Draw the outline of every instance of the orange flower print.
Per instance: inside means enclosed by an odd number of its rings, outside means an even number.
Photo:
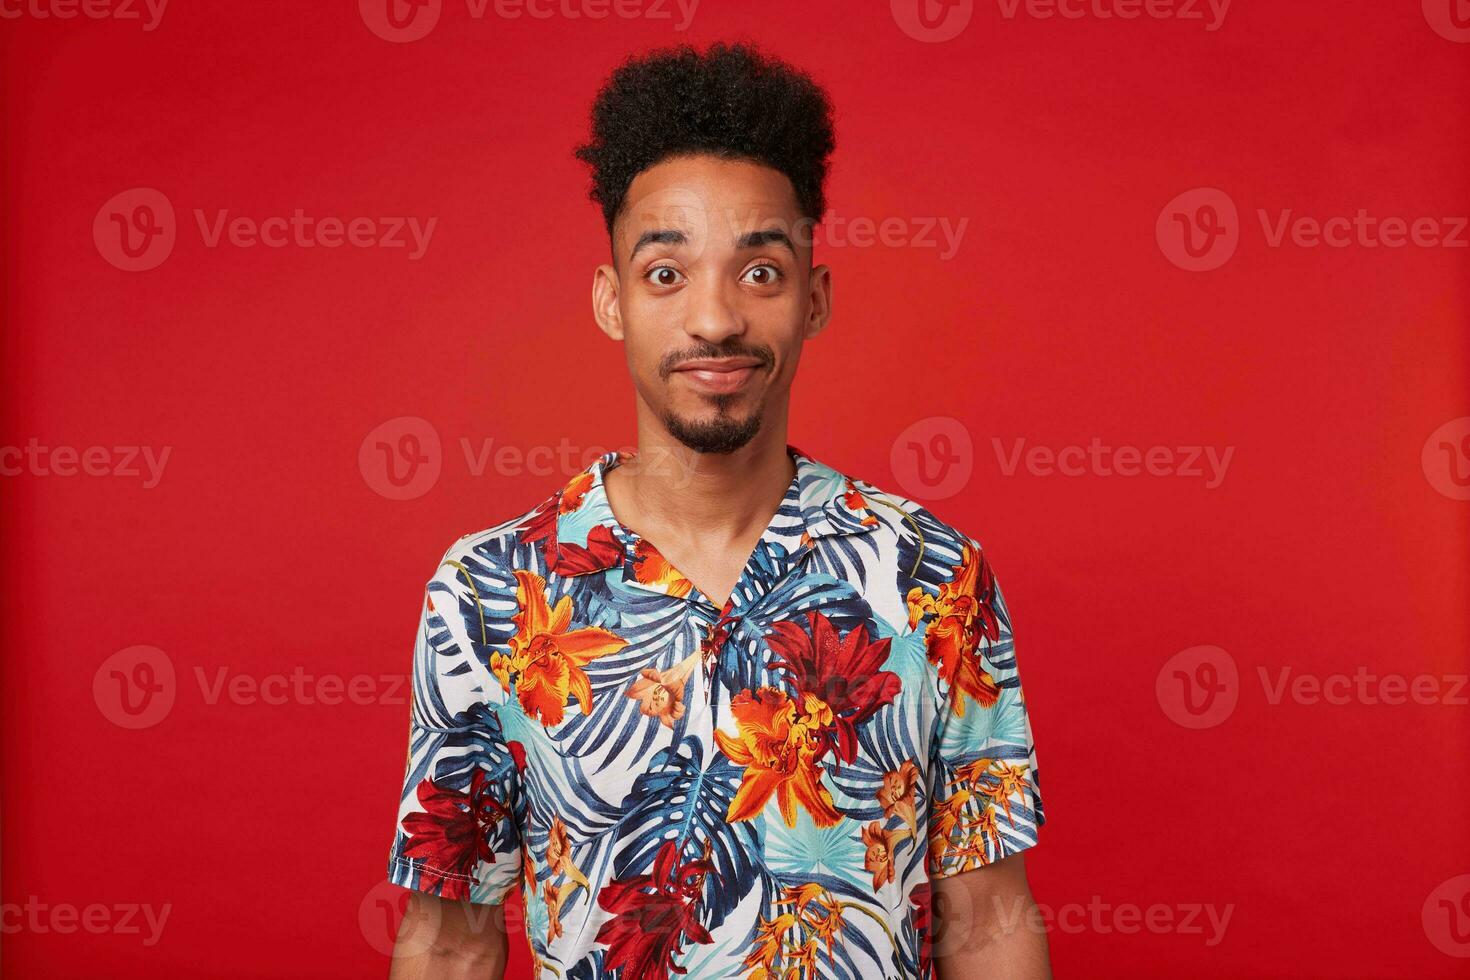
[[[902,829],[894,830],[885,830],[879,822],[874,821],[864,827],[861,836],[866,851],[864,865],[865,869],[873,875],[873,886],[875,890],[894,880],[893,858],[896,844],[908,836],[908,831]]]
[[[844,925],[841,902],[823,886],[813,883],[808,883],[798,886],[788,886],[783,889],[780,902],[794,905],[798,919],[804,928],[804,934],[808,932],[812,937],[825,943],[830,963],[834,954],[835,942]]]
[[[564,875],[574,882],[590,889],[590,885],[584,875],[572,862],[566,826],[560,818],[554,815],[549,834],[546,855],[546,862],[549,870],[553,876]]]
[[[548,945],[563,934],[563,929],[559,915],[563,899],[561,892],[557,885],[549,883],[543,888],[548,912],[548,922],[547,941]]]
[[[636,542],[634,556],[634,572],[636,580],[642,584],[655,585],[671,596],[686,597],[693,587],[692,583],[670,563],[648,542],[641,538]]]
[[[979,646],[982,636],[993,641],[999,638],[998,620],[993,609],[994,579],[978,548],[966,543],[951,580],[940,585],[938,597],[917,586],[908,592],[909,626],[914,629],[922,619],[929,618],[925,636],[928,659],[939,668],[939,675],[951,688],[951,708],[955,715],[963,717],[967,695],[984,708],[992,707],[998,699],[999,690],[992,676],[982,668]]]
[[[582,667],[598,657],[621,650],[628,642],[603,628],[591,627],[569,630],[573,603],[571,596],[563,596],[554,609],[549,606],[543,578],[531,571],[516,569],[518,610],[514,617],[517,633],[510,639],[510,654],[492,654],[490,668],[508,693],[513,687],[526,714],[548,726],[561,723],[569,696],[576,698],[584,714],[592,710],[591,684]]]
[[[661,724],[670,728],[685,715],[684,691],[688,679],[699,660],[700,654],[696,652],[667,670],[661,671],[651,668],[645,668],[624,694],[628,697],[638,701],[640,714],[658,719]]]
[[[1013,765],[983,757],[958,767],[955,771],[957,778],[947,785],[954,786],[967,786],[977,793],[982,794],[1003,808],[1009,822],[1014,826],[1014,821],[1011,810],[1011,797],[1026,790],[1028,765]]]
[[[726,813],[730,823],[756,818],[774,794],[786,825],[795,828],[798,803],[807,810],[818,827],[834,826],[841,818],[829,791],[819,782],[823,771],[815,761],[820,748],[816,735],[817,726],[810,714],[797,715],[797,706],[787,694],[775,688],[763,687],[754,693],[743,691],[732,699],[730,706],[740,732],[736,738],[718,730],[713,733],[720,750],[736,765],[746,768],[740,786]],[[808,696],[820,708],[826,707],[819,700]]]
[[[792,978],[816,976],[818,947],[814,937],[792,951],[788,954],[788,961],[791,965],[784,976]]]
[[[752,971],[747,980],[766,980],[776,976],[776,964],[783,954],[784,944],[783,935],[796,925],[796,917],[791,913],[783,913],[770,920],[762,918],[757,926],[754,947],[744,960],[744,966]]]
[[[885,771],[882,784],[875,795],[886,819],[897,816],[903,819],[912,835],[917,832],[916,819],[916,788],[920,773],[913,760],[905,760],[897,771]]]
[[[947,852],[950,848],[950,840],[955,830],[961,826],[963,810],[971,795],[968,791],[962,789],[942,801],[934,803],[931,809],[929,829],[929,858],[933,869],[938,869]]]
[[[857,488],[853,481],[849,480],[846,483],[846,491],[841,498],[846,509],[856,514],[863,514],[861,524],[865,526],[875,526],[879,524],[878,519],[867,506],[864,496]]]
[[[537,890],[537,876],[531,851],[528,844],[522,843],[522,878],[526,891],[530,894],[535,894]]]
[[[1015,766],[997,761],[989,774],[997,780],[996,784],[985,791],[991,798],[1002,806],[1009,822],[1014,826],[1014,821],[1011,810],[1011,797],[1019,793],[1023,793],[1027,784],[1026,772],[1029,767],[1025,765]]]

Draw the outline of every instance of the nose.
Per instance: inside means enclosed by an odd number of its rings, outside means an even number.
[[[733,286],[716,277],[693,283],[686,292],[691,303],[686,311],[684,330],[688,336],[719,346],[729,338],[739,336],[745,332],[745,321],[738,304],[738,292]]]

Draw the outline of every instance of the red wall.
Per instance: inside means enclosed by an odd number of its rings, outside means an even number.
[[[841,115],[829,200],[841,225],[819,251],[835,271],[836,321],[802,361],[791,441],[842,469],[917,498],[984,541],[1008,592],[1039,749],[1049,821],[1029,862],[1037,898],[1059,916],[1050,940],[1059,977],[1454,977],[1470,966],[1470,781],[1466,781],[1470,394],[1467,319],[1470,34],[1445,1],[1294,4],[1237,1],[1221,19],[1203,1],[1066,0],[1070,18],[1006,0],[962,4],[927,32],[909,0],[875,5],[702,1],[685,29],[673,0],[542,0],[549,19],[453,0],[421,40],[391,42],[377,3],[171,2],[152,30],[140,0],[111,16],[58,19],[68,0],[0,0],[5,112],[3,446],[47,450],[3,456],[3,967],[13,977],[365,977],[387,972],[380,892],[407,735],[403,687],[422,584],[451,540],[530,507],[582,461],[538,468],[493,451],[624,446],[634,438],[620,351],[592,326],[587,287],[607,248],[572,150],[598,82],[623,53],[674,42],[748,36],[808,68],[829,87]],[[360,239],[408,216],[436,221],[427,247],[209,244],[221,211],[260,222],[294,213],[366,219]],[[371,433],[399,445],[405,415],[427,420],[420,484],[392,489]],[[174,232],[173,251],[127,259],[111,215],[139,216],[136,188],[155,188],[153,223]],[[142,716],[119,705],[116,672],[158,689]],[[1337,245],[1319,244],[1286,213],[1330,224]],[[886,243],[852,235],[855,220],[887,224]],[[155,482],[137,448],[170,455]]]

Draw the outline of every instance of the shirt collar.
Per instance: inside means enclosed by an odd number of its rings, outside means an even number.
[[[581,574],[614,566],[630,553],[637,537],[617,520],[606,497],[605,478],[607,471],[632,455],[610,450],[571,480],[539,509],[533,524],[539,526],[549,565],[562,574]],[[790,445],[786,448],[795,463],[795,474],[771,529],[795,531],[807,542],[833,536],[868,533],[879,523],[867,500],[850,478]]]

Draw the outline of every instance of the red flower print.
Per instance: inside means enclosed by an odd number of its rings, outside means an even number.
[[[596,940],[609,946],[603,969],[608,972],[623,969],[622,980],[656,980],[687,972],[672,962],[686,938],[702,945],[712,941],[710,934],[696,918],[706,879],[713,869],[706,852],[701,860],[681,861],[676,841],[666,841],[658,851],[650,874],[612,881],[601,890],[598,900],[602,908],[615,915],[599,929]]]
[[[481,861],[493,863],[495,859],[487,838],[496,823],[510,815],[508,809],[491,795],[492,785],[482,770],[473,774],[469,792],[465,793],[442,787],[429,778],[420,782],[415,793],[423,813],[411,813],[403,819],[403,827],[409,838],[403,852],[406,857],[422,862],[425,868],[446,874],[439,894],[446,899],[467,901],[476,866]]]
[[[538,508],[517,534],[522,543],[541,541],[543,557],[550,572],[566,576],[580,575],[613,567],[619,564],[624,556],[623,548],[606,524],[598,524],[590,530],[585,547],[559,541],[557,533],[558,517],[578,510],[592,484],[591,472],[583,472],[574,478],[556,495]]]
[[[821,702],[822,708],[811,713],[822,720],[819,755],[832,748],[843,762],[853,762],[857,752],[857,726],[893,700],[902,686],[897,674],[880,669],[889,654],[889,639],[870,642],[866,627],[858,625],[841,640],[830,620],[819,612],[808,613],[809,631],[794,621],[777,622],[767,639],[772,650],[780,657],[775,666],[788,672],[797,691]]]

